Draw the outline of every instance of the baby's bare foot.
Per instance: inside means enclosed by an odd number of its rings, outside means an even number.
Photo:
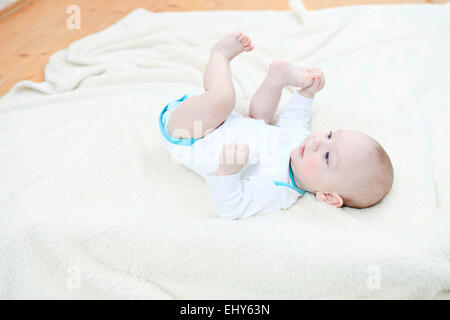
[[[213,46],[212,50],[214,51],[216,50],[224,54],[228,58],[226,59],[232,60],[236,56],[244,51],[250,51],[254,48],[248,36],[247,36],[242,33],[231,33],[220,40]]]
[[[276,60],[271,63],[269,69],[268,73],[267,78],[271,80],[276,84],[282,86],[290,86],[301,87],[301,88],[310,86],[313,82],[314,78],[314,73],[311,69],[307,68],[303,68],[292,64],[286,61]]]

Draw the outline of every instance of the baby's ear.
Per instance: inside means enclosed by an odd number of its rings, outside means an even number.
[[[320,201],[326,202],[327,203],[338,208],[343,206],[343,202],[344,202],[341,196],[336,193],[333,192],[331,193],[317,192],[316,194],[316,198]]]

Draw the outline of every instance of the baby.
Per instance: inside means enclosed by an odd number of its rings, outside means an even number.
[[[229,64],[241,52],[254,50],[249,37],[241,33],[231,33],[214,45],[204,74],[204,93],[196,96],[185,96],[168,104],[161,113],[159,122],[164,144],[174,159],[205,178],[216,215],[226,218],[245,218],[256,214],[276,211],[288,208],[307,192],[315,193],[317,199],[336,207],[347,206],[357,208],[365,208],[375,205],[390,191],[393,181],[393,169],[389,156],[378,142],[359,131],[345,130],[308,132],[308,127],[314,94],[323,88],[325,81],[322,71],[317,68],[304,68],[282,61],[272,61],[266,77],[252,98],[248,118],[234,111],[236,97]],[[275,126],[270,124],[280,100],[282,89],[287,86],[299,87],[285,108]]]

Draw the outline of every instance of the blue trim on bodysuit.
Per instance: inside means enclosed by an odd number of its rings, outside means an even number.
[[[191,146],[198,140],[202,138],[174,138],[169,135],[163,123],[163,116],[165,112],[167,112],[169,105],[174,102],[178,102],[180,103],[190,97],[187,94],[182,97],[181,98],[170,103],[165,106],[160,114],[159,119],[159,126],[162,133],[165,138],[170,142],[174,144],[186,146]]]
[[[291,167],[291,163],[289,160],[289,171],[290,179],[293,185],[293,186],[290,185],[286,183],[277,181],[273,181],[275,185],[280,186],[284,186],[289,188],[303,195],[307,193],[305,192],[307,191],[297,188],[293,175],[293,172]]]

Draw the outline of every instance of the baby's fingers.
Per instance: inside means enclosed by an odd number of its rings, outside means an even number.
[[[314,80],[312,86],[313,91],[316,92],[320,90],[321,82],[322,82],[321,79],[320,75],[316,75],[315,77],[314,75]]]
[[[321,69],[317,68],[312,69],[314,70],[316,78],[317,77],[319,77],[320,81],[320,86],[319,84],[318,90],[320,90],[324,87],[325,83],[325,78],[324,74]]]
[[[248,162],[249,154],[249,148],[247,144],[236,144],[236,164],[245,164]]]
[[[222,157],[222,163],[227,164],[233,164],[235,163],[236,153],[236,145],[233,143],[229,143],[231,144],[224,145],[222,150],[222,154],[221,159]]]
[[[249,154],[249,149],[247,144],[242,144],[230,143],[223,146],[221,156],[220,163],[225,164],[246,164],[248,160]]]
[[[322,90],[322,89],[325,85],[326,80],[325,79],[325,75],[324,77],[323,73],[321,73],[320,81],[320,85],[318,90]]]

